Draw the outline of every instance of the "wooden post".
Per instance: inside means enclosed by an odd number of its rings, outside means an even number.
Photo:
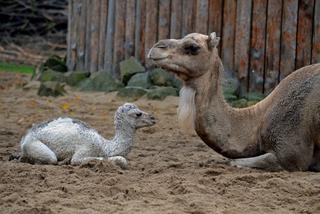
[[[105,45],[106,37],[107,26],[108,8],[108,0],[100,0],[101,7],[100,8],[100,21],[99,40],[99,53],[98,64],[98,68],[100,71],[104,70],[104,68],[105,60],[104,62],[105,57],[105,53],[106,43]]]
[[[282,0],[268,0],[267,28],[266,49],[265,63],[264,82],[264,90],[265,94],[269,94],[274,88],[278,82],[278,77],[280,74],[280,48],[281,24]]]
[[[249,71],[250,77],[250,86],[249,91],[257,91],[264,92],[264,76],[265,42],[266,29],[267,7],[267,0],[254,0],[253,3],[252,24],[251,31],[251,36],[250,59],[250,66]]]
[[[105,54],[104,59],[105,63],[104,66],[104,70],[112,74],[113,66],[112,62],[113,58],[113,50],[114,32],[115,12],[115,0],[109,0],[108,9],[108,14],[107,29],[105,47]]]
[[[282,23],[281,46],[280,75],[280,80],[281,80],[295,70],[296,45],[297,20],[298,14],[298,0],[284,0],[283,6],[282,19]]]
[[[208,17],[209,15],[208,22],[208,34],[212,33],[210,32],[215,32],[220,36],[222,35],[221,24],[222,26],[223,10],[223,0],[209,0],[209,8]]]
[[[100,17],[100,13],[101,1],[97,0],[91,2],[92,6],[92,14],[90,26],[90,36],[91,34],[90,41],[90,72],[92,73],[98,71],[98,65],[99,45],[99,37]]]
[[[234,66],[236,70],[242,86],[248,90],[249,70],[249,58],[250,36],[251,16],[252,0],[237,0],[237,20],[236,24],[235,47],[235,57],[234,61],[235,65]]]
[[[114,42],[113,63],[113,69],[112,73],[114,77],[119,77],[118,67],[118,63],[122,60],[124,59],[124,51],[125,31],[125,25],[126,5],[126,0],[117,0],[115,4],[115,11],[116,15],[115,15],[117,18],[115,24]]]
[[[86,21],[87,5],[87,1],[85,0],[80,0],[82,1],[78,1],[78,5],[77,9],[79,13],[80,13],[78,17],[77,16],[78,22],[77,24],[78,28],[76,33],[77,35],[77,58],[76,69],[79,70],[86,70],[84,64],[85,66],[85,47],[86,35],[86,31],[82,29],[86,29]]]
[[[135,56],[140,62],[144,63],[144,59],[145,57],[144,53],[145,49],[145,32],[146,12],[146,0],[137,0],[136,13],[136,20],[135,39]]]
[[[84,66],[85,70],[89,71],[90,69],[90,63],[91,55],[90,57],[91,51],[91,31],[91,20],[92,8],[92,4],[89,2],[87,2],[87,6],[86,21],[86,28],[84,29],[86,33],[85,48],[85,59]]]
[[[182,16],[182,27],[181,25],[182,31],[182,35],[180,36],[184,36],[188,34],[193,32],[194,30],[193,26],[194,14],[194,5],[196,5],[196,0],[190,0],[186,1],[182,1],[182,8],[183,14],[187,14]]]
[[[297,43],[296,64],[296,69],[300,68],[311,63],[311,59],[312,49],[311,45],[312,43],[312,38],[313,18],[314,0],[300,0],[299,3],[298,21],[297,38]]]
[[[208,30],[208,0],[197,0],[196,21],[195,19],[195,31],[198,33],[207,34]]]
[[[157,40],[157,31],[158,27],[157,25],[158,19],[157,8],[158,4],[158,0],[147,0],[146,3],[146,17],[145,36],[145,50],[143,58],[145,58],[146,55]]]
[[[312,63],[320,63],[320,0],[315,0],[315,9],[313,29],[314,29],[313,33],[313,37],[312,54]]]
[[[170,33],[170,38],[173,38],[178,39],[181,37],[182,21],[182,1],[180,0],[172,0],[171,3],[171,16]]]
[[[159,0],[159,8],[158,33],[159,40],[162,39],[169,39],[170,35],[170,7],[171,1],[169,0]]]
[[[234,44],[235,34],[236,14],[236,1],[232,0],[225,0],[224,4],[223,19],[223,24],[222,45],[222,52],[221,56],[224,66],[225,70],[228,72],[234,71]]]
[[[135,3],[136,5],[135,0],[127,0],[126,12],[126,16],[125,35],[125,57],[126,59],[134,55],[135,31],[135,16],[136,14]]]

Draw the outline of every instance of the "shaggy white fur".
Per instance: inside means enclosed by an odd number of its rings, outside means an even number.
[[[180,126],[185,132],[189,133],[194,131],[195,115],[195,90],[189,87],[185,86],[181,88],[180,93],[179,106],[177,111],[178,117],[178,121]]]

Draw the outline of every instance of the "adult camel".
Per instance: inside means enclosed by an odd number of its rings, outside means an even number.
[[[272,170],[304,171],[309,170],[320,171],[320,64],[310,65],[297,70],[282,80],[269,96],[253,106],[241,109],[233,108],[227,104],[223,96],[221,82],[224,70],[217,48],[220,38],[214,33],[207,35],[192,33],[181,39],[173,39],[161,40],[153,46],[148,55],[155,64],[177,75],[183,82],[183,87],[180,92],[180,96],[178,112],[178,119],[181,125],[188,129],[193,128],[203,141],[210,147],[224,156],[233,159],[231,165],[242,167],[248,167]]]

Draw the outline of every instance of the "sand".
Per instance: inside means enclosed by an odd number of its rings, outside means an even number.
[[[32,165],[15,161],[8,161],[10,154],[19,152],[19,141],[29,127],[34,123],[60,116],[69,116],[83,120],[93,126],[106,138],[111,138],[114,132],[113,123],[113,115],[118,106],[126,101],[117,98],[115,94],[77,92],[68,88],[68,95],[59,98],[37,97],[35,86],[30,86],[27,90],[21,87],[30,76],[0,73],[0,213],[158,213],[191,213],[195,214],[218,213],[320,213],[320,174],[309,172],[267,172],[250,169],[241,169],[228,166],[225,159],[205,145],[198,137],[185,134],[177,127],[176,107],[179,100],[175,97],[169,97],[163,101],[152,101],[141,99],[135,103],[142,109],[155,115],[158,122],[156,126],[139,130],[135,138],[135,144],[128,157],[129,169],[123,170],[105,161],[94,161],[81,166]]]

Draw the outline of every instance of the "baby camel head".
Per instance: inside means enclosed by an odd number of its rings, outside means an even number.
[[[209,70],[212,65],[212,58],[214,54],[217,54],[216,48],[219,42],[220,38],[216,36],[215,31],[209,35],[210,36],[196,33],[189,34],[181,39],[171,39],[161,40],[153,46],[148,54],[148,58],[150,59],[157,65],[164,68],[169,71],[174,73],[181,79],[186,82],[186,81],[197,78],[201,76]]]
[[[130,103],[126,103],[124,104],[118,108],[115,114],[115,126],[119,128],[124,126],[128,126],[133,128],[136,129],[144,127],[151,126],[155,124],[155,118],[151,115],[139,109],[135,104]]]

